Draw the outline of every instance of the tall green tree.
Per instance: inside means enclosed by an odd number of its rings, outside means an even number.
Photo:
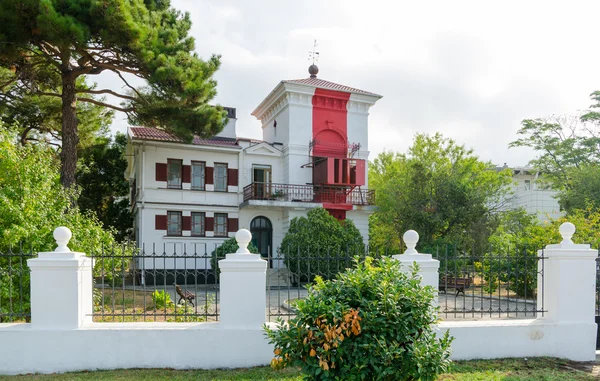
[[[579,116],[554,116],[546,119],[526,119],[522,121],[521,128],[517,131],[518,139],[510,143],[508,147],[525,147],[534,148],[538,156],[529,163],[542,173],[551,186],[559,189],[570,185],[571,170],[580,168],[587,165],[600,163],[600,131],[596,131],[592,124],[582,123]]]
[[[548,187],[557,191],[559,203],[562,209],[570,213],[576,209],[586,209],[588,202],[600,207],[600,193],[597,188],[600,184],[596,178],[600,172],[600,114],[596,109],[600,108],[600,92],[596,92],[591,95],[594,102],[590,110],[580,115],[566,116],[554,116],[544,119],[527,119],[522,121],[522,127],[517,131],[518,139],[510,143],[508,147],[528,147],[534,149],[538,156],[529,163],[540,172],[542,181]]]
[[[123,177],[127,166],[127,162],[124,157],[127,140],[126,135],[118,133],[114,139],[107,137],[97,139],[96,144],[82,149],[77,172],[77,181],[82,188],[78,199],[78,207],[83,211],[93,211],[104,227],[114,229],[117,239],[122,240],[130,235],[133,224],[128,196],[129,192],[129,182]]]
[[[420,247],[427,247],[437,241],[459,241],[466,244],[473,244],[476,233],[483,235],[481,224],[487,224],[492,212],[502,210],[504,205],[508,201],[512,177],[510,171],[496,171],[491,164],[481,161],[472,151],[438,133],[434,135],[417,134],[407,154],[393,153],[383,153],[376,158],[369,171],[369,187],[376,190],[376,211],[370,225],[372,244],[378,245],[390,240],[390,233],[394,238],[391,243],[397,244],[404,232],[410,229],[416,230],[420,236]]]
[[[0,90],[10,85],[25,89],[32,95],[56,98],[60,99],[62,120],[61,181],[64,187],[71,187],[76,181],[77,145],[79,140],[77,111],[80,103],[89,103],[126,113],[130,122],[162,128],[189,141],[195,135],[206,136],[213,135],[222,129],[225,111],[207,104],[216,94],[216,83],[212,76],[220,65],[219,56],[213,56],[205,62],[194,53],[194,40],[188,35],[191,25],[190,16],[171,8],[169,0],[5,0],[0,3],[0,66],[8,69],[12,74],[9,79],[0,84]],[[78,85],[78,78],[102,74],[109,71],[123,82],[121,88],[90,89]],[[120,101],[120,105],[94,99],[89,95],[105,95]],[[137,77],[142,80],[143,86],[136,86],[140,81],[131,81]],[[47,89],[61,89],[53,92]]]

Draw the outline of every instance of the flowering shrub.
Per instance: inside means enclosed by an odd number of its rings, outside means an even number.
[[[324,281],[317,277],[315,286],[309,287],[308,296],[297,303],[297,316],[286,323],[280,320],[278,328],[265,327],[267,336],[275,347],[272,367],[281,368],[289,365],[301,367],[308,380],[435,380],[438,374],[447,370],[450,363],[449,356],[451,339],[447,332],[439,339],[434,332],[433,325],[437,320],[437,309],[432,306],[435,291],[429,286],[422,286],[415,270],[411,276],[402,273],[397,261],[387,258],[376,261],[367,257],[363,263],[358,263],[355,268],[339,274],[334,280]]]

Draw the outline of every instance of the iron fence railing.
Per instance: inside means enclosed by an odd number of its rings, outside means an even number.
[[[267,200],[297,202],[309,202],[360,205],[370,205],[374,203],[374,191],[370,190],[363,190],[359,188],[336,186],[304,185],[269,183],[262,183],[254,182],[244,187],[243,191],[244,197],[244,201],[255,200]]]
[[[198,244],[167,244],[160,247],[143,245],[139,250],[126,245],[104,249],[90,255],[95,260],[94,277],[94,305],[93,320],[99,322],[158,322],[219,321],[219,275],[216,262],[225,255],[212,256],[218,247]],[[438,303],[440,307],[440,317],[445,320],[464,319],[532,318],[544,315],[544,255],[538,255],[537,251],[520,249],[475,254],[471,251],[462,251],[453,246],[429,251],[440,261]],[[313,250],[309,252],[302,250],[281,254],[282,250],[268,257],[267,286],[267,317],[272,322],[278,317],[288,319],[295,315],[294,303],[306,296],[306,285],[314,281],[316,274],[331,280],[339,272],[354,266],[354,258],[389,256],[398,252],[377,248],[361,247],[354,250]],[[0,253],[0,322],[30,321],[29,270],[26,260],[37,256],[32,251],[20,250]],[[595,308],[600,314],[600,285]],[[600,262],[596,262],[598,285],[600,284]]]
[[[31,258],[35,258],[37,254],[30,250],[25,250],[22,246],[16,251],[10,250],[4,253],[0,252],[0,323],[13,322],[29,322],[31,318],[30,297],[30,271],[26,261]]]
[[[517,248],[500,252],[489,251],[484,253],[462,252],[455,247],[444,247],[435,251],[433,257],[440,261],[439,278],[439,302],[441,318],[445,320],[472,319],[533,318],[544,315],[544,264],[545,256],[537,254],[537,250],[530,250],[526,248]]]
[[[543,315],[545,311],[543,303],[544,281],[544,256],[530,250],[516,250],[512,252],[498,254],[491,251],[477,255],[467,254],[451,246],[434,250],[434,258],[440,261],[438,304],[440,308],[440,317],[444,320],[465,320],[523,318],[532,318]],[[315,275],[320,275],[326,279],[334,278],[337,273],[353,266],[355,256],[359,253],[359,258],[387,256],[397,253],[386,250],[376,250],[368,248],[363,252],[307,252],[298,250],[292,257],[281,254],[276,254],[270,257],[267,284],[268,321],[274,321],[278,318],[288,319],[295,316],[294,303],[307,295],[306,285],[314,280]]]
[[[94,279],[94,304],[93,321],[100,322],[191,322],[214,321],[219,319],[219,299],[218,274],[211,265],[211,253],[218,247],[210,248],[205,245],[172,245],[164,244],[160,248],[155,245],[145,246],[133,253],[129,253],[124,247],[106,249],[90,256],[95,260]]]

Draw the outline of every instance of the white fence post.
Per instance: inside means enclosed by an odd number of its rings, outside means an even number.
[[[542,308],[546,311],[543,316],[539,317],[537,321],[555,324],[559,327],[559,333],[556,338],[557,344],[563,351],[572,353],[567,357],[591,360],[595,359],[595,349],[597,330],[595,318],[596,265],[597,251],[591,249],[589,244],[574,244],[571,239],[576,229],[572,223],[566,222],[561,225],[559,230],[563,239],[560,244],[547,245],[545,250],[537,252],[546,258],[543,263],[539,263],[538,269],[543,269],[543,278],[538,275],[538,308]]]
[[[419,267],[419,273],[422,278],[422,284],[432,286],[436,292],[439,290],[439,268],[440,264],[438,260],[433,259],[431,254],[419,254],[415,248],[419,240],[419,236],[417,232],[413,230],[409,230],[403,234],[403,239],[407,247],[407,249],[404,254],[394,255],[391,257],[401,262],[401,268],[406,273],[410,273],[410,267],[416,262]],[[436,295],[435,303],[437,304],[437,297]]]
[[[243,327],[254,328],[261,327],[266,321],[266,277],[267,261],[261,259],[260,254],[251,254],[247,248],[252,238],[251,233],[245,229],[241,229],[235,235],[239,248],[236,253],[227,254],[225,259],[219,261],[220,275],[220,321],[222,325],[229,327]]]
[[[54,230],[53,235],[58,245],[54,252],[39,252],[37,258],[30,259],[26,262],[31,270],[31,319],[32,327],[36,329],[80,329],[84,324],[92,321],[93,303],[93,284],[92,279],[93,259],[86,257],[84,253],[72,252],[67,246],[72,235],[70,230],[65,227],[60,227]]]

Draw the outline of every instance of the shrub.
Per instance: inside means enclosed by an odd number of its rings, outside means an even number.
[[[164,309],[164,308],[172,306],[174,304],[171,299],[170,294],[164,290],[155,290],[152,294],[152,299],[154,303],[154,308],[157,309]]]
[[[388,258],[377,260],[367,257],[363,263],[357,263],[356,268],[338,274],[335,280],[325,281],[318,277],[314,286],[309,287],[308,297],[297,302],[297,315],[286,324],[279,319],[280,327],[273,329],[265,326],[266,335],[275,347],[275,357],[272,362],[272,367],[299,366],[308,380],[434,380],[438,374],[447,370],[450,363],[449,348],[452,340],[446,332],[442,338],[437,338],[432,326],[437,320],[437,308],[432,306],[435,291],[429,286],[422,286],[415,269],[412,275],[402,273],[398,262]]]
[[[226,254],[235,253],[239,247],[235,238],[230,238],[225,241],[211,253],[211,260],[210,258],[211,269],[215,270],[215,277],[218,281],[220,271],[218,268],[218,261],[226,258]],[[251,253],[258,254],[258,250],[254,244],[251,241],[247,248]]]
[[[353,256],[364,256],[365,248],[362,236],[351,220],[339,221],[332,216],[323,208],[310,209],[306,217],[297,217],[293,219],[278,251],[283,256],[285,265],[293,275],[292,281],[310,282],[318,275],[325,279],[331,279],[338,273],[351,265]]]

